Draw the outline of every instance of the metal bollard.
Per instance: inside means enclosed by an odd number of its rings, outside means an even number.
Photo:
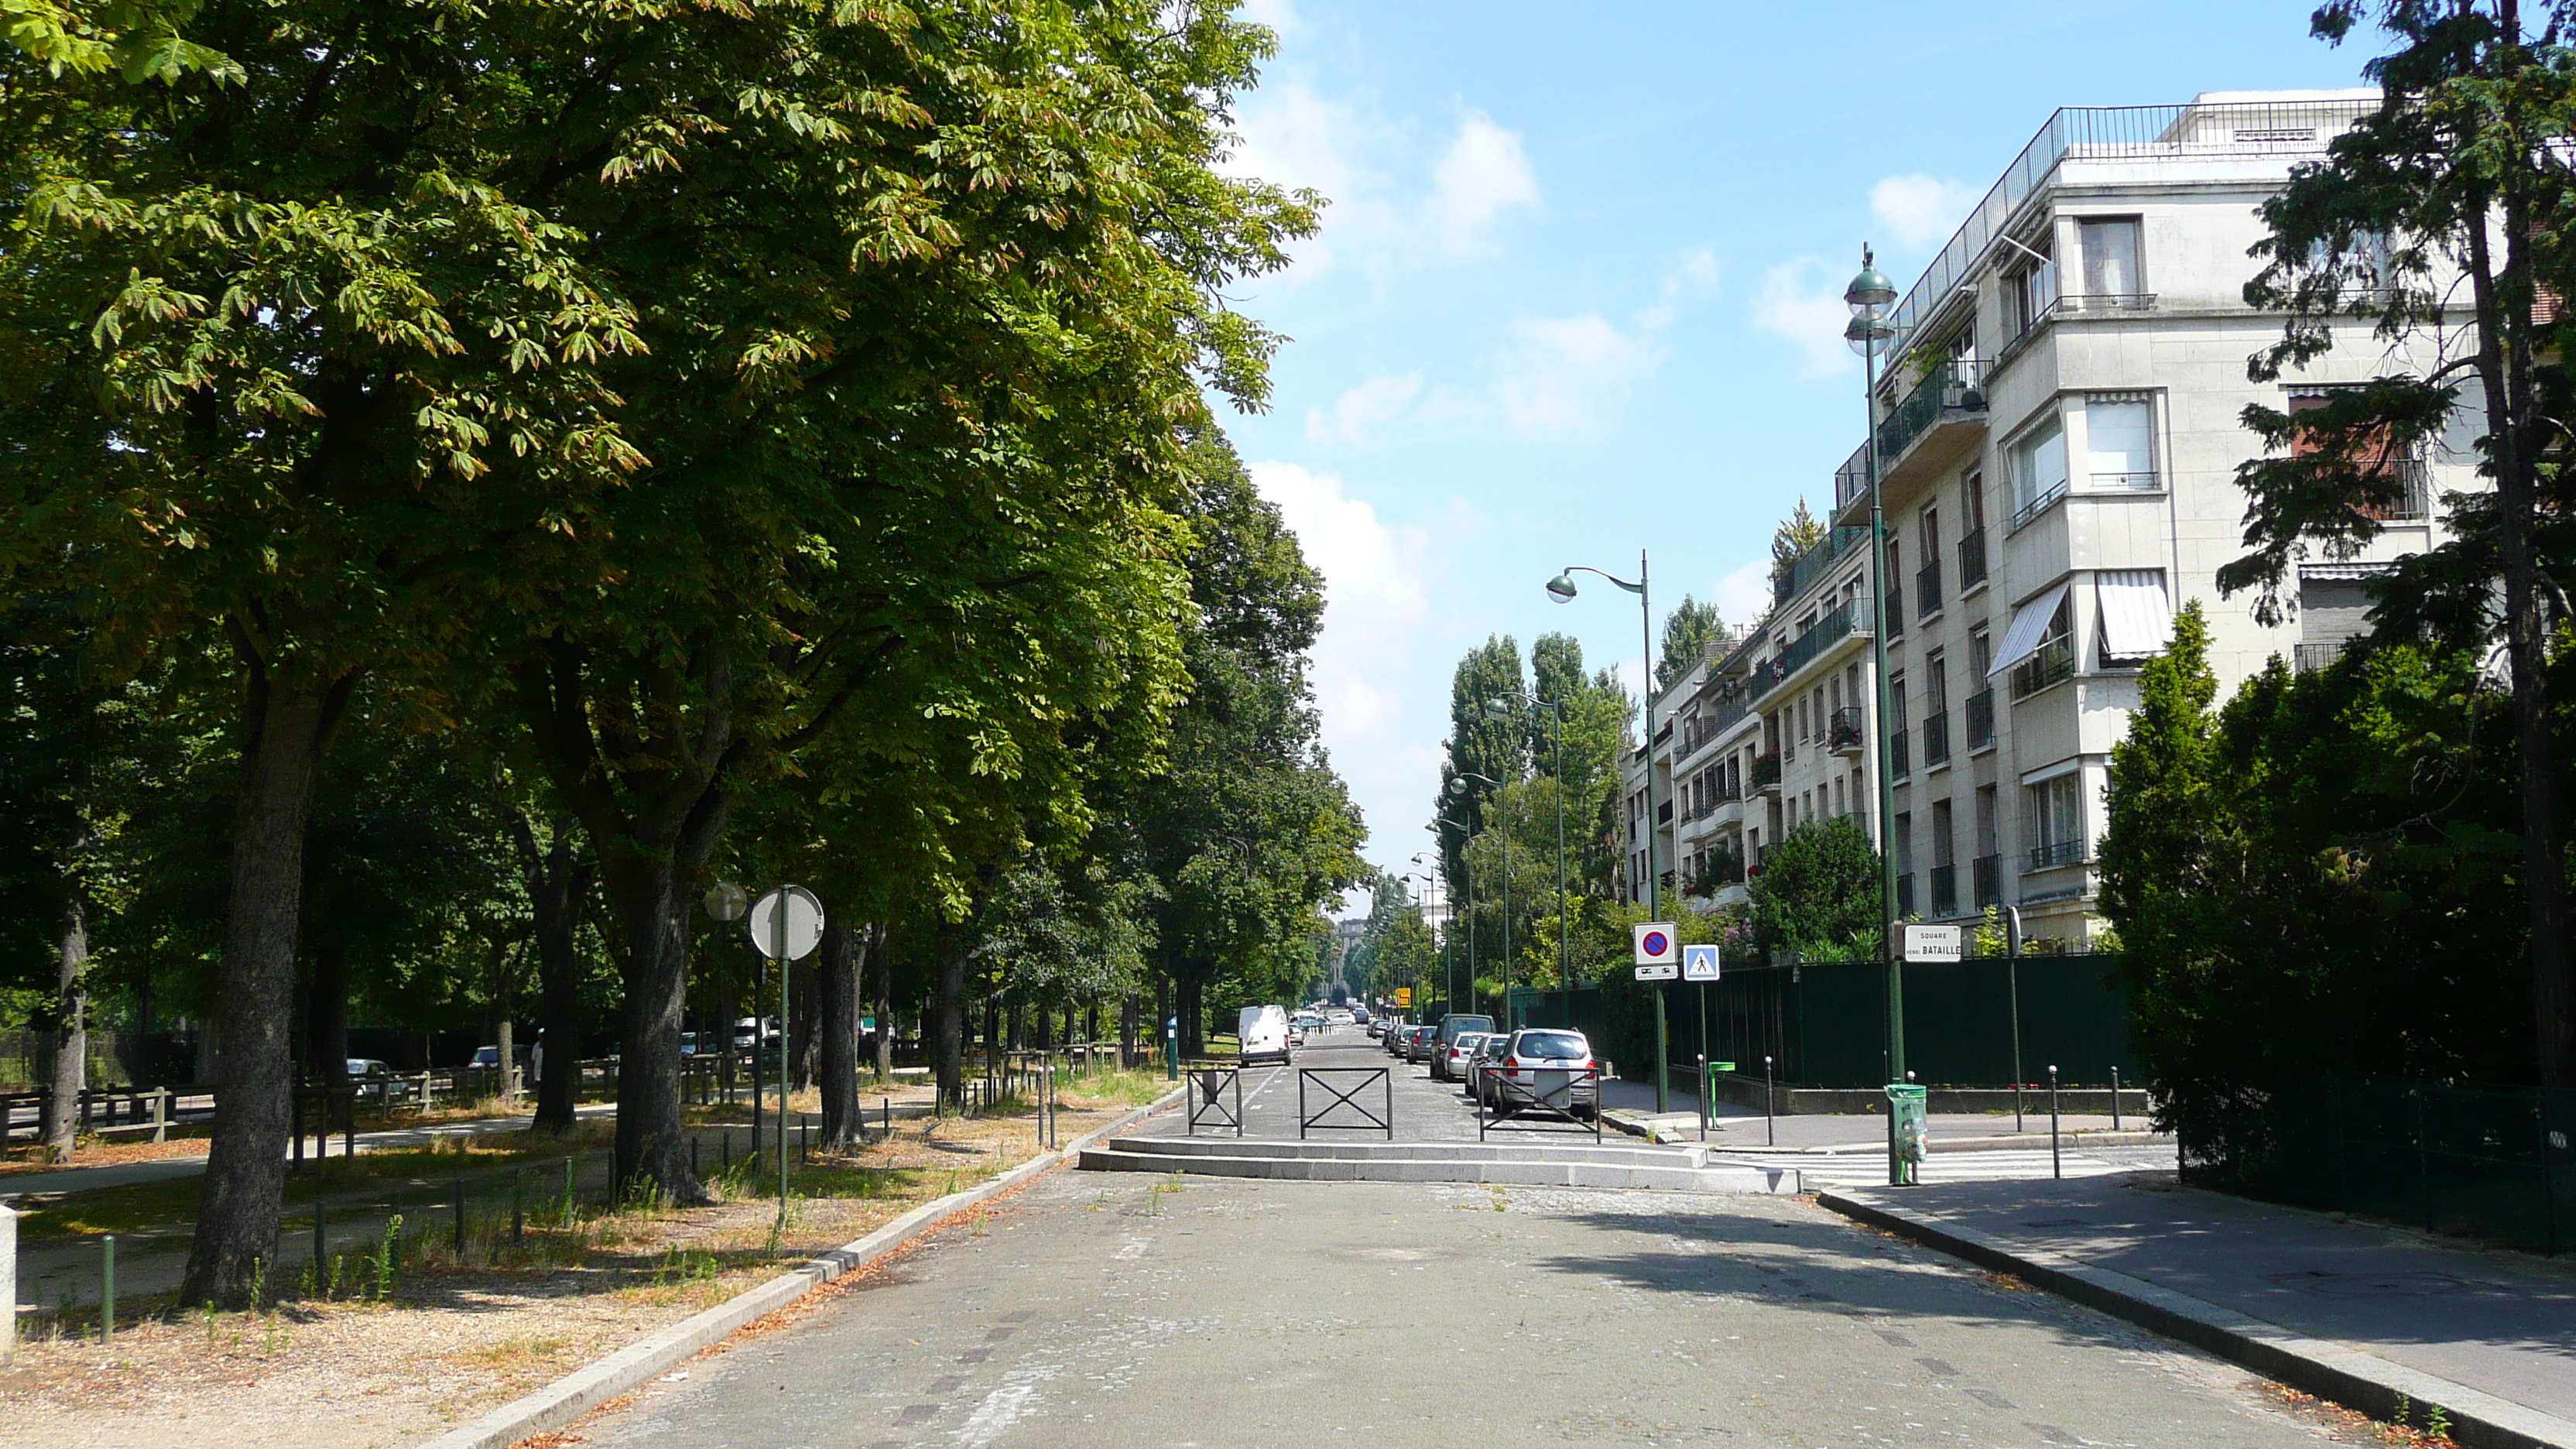
[[[20,1213],[5,1202],[0,1202],[0,1305],[6,1305],[8,1311],[0,1314],[0,1358],[6,1358],[14,1348],[15,1339],[17,1256],[17,1223]]]
[[[2062,1179],[2062,1162],[2059,1138],[2059,1068],[2053,1064],[2048,1067],[2049,1079],[2052,1164],[2052,1179]]]
[[[102,1237],[102,1276],[101,1339],[102,1345],[111,1340],[113,1336],[116,1295],[115,1268],[115,1235],[107,1234]],[[14,1314],[14,1303],[10,1309]]]
[[[1774,1113],[1774,1065],[1772,1056],[1765,1055],[1766,1146],[1776,1146],[1776,1133]]]
[[[2111,1086],[2111,1105],[2112,1127],[2115,1132],[2121,1130],[2122,1124],[2120,1094],[2121,1085],[2119,1069],[2116,1065],[2110,1068]]]
[[[567,1225],[571,1224],[575,1197],[577,1163],[579,1154],[567,1155],[565,1162],[562,1221]]]

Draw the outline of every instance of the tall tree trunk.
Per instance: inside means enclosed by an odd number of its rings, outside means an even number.
[[[190,1256],[179,1292],[182,1304],[248,1305],[255,1277],[276,1262],[290,1121],[292,1007],[307,825],[315,773],[331,723],[353,681],[318,690],[273,684],[254,662],[247,690],[242,778],[232,825],[232,863],[216,1025],[223,1078]]]
[[[876,1075],[881,1084],[890,1081],[893,1068],[893,970],[892,953],[885,950],[887,935],[885,925],[880,923],[870,926],[870,948],[883,961],[880,982],[874,1037]]]
[[[606,872],[606,885],[627,946],[615,1141],[616,1181],[630,1196],[651,1189],[675,1204],[702,1205],[718,1201],[693,1172],[681,1101],[681,1037],[687,982],[688,946],[685,913],[690,904],[668,857]]]
[[[2510,175],[2503,196],[2504,276],[2497,278],[2485,228],[2470,227],[2471,286],[2479,322],[2482,377],[2498,496],[2497,519],[2522,824],[2527,943],[2532,979],[2537,1077],[2546,1088],[2576,1088],[2576,979],[2571,979],[2561,789],[2546,690],[2547,652],[2532,532],[2536,510],[2536,460],[2550,422],[2538,416],[2528,318],[2535,296],[2528,245],[2531,223],[2528,202]]]
[[[1131,991],[1122,996],[1120,1014],[1120,1068],[1125,1069],[1132,1068],[1136,1062],[1139,1045],[1138,1035],[1139,1001],[1135,993]]]
[[[1180,1051],[1185,1060],[1203,1057],[1206,1051],[1205,1031],[1203,1019],[1203,994],[1205,971],[1198,959],[1185,962],[1178,982]]]
[[[972,917],[965,923],[941,923],[934,934],[934,949],[936,1041],[934,1068],[939,1097],[951,1108],[961,1110],[964,1105],[963,1078],[966,1040],[966,979],[974,933]]]
[[[328,940],[315,944],[308,1025],[309,1058],[313,1073],[334,1084],[345,1080],[348,1055],[349,969],[346,945]]]
[[[856,1141],[861,1115],[858,1088],[860,1006],[870,932],[865,926],[854,932],[836,913],[827,920],[818,960],[820,1001],[817,1022],[820,1045],[820,1097],[823,1145],[828,1149],[845,1149]]]
[[[76,890],[67,899],[59,949],[56,988],[48,1012],[52,1019],[49,1089],[42,1105],[41,1135],[50,1162],[70,1162],[73,1157],[79,1120],[78,1103],[86,1085],[88,995],[86,973],[89,954],[83,905]]]
[[[794,1010],[788,1028],[795,1045],[794,1086],[800,1092],[813,1086],[817,1080],[820,1067],[822,1014],[818,970],[819,962],[792,964],[786,974]]]
[[[506,814],[531,906],[531,930],[538,958],[540,1023],[532,1059],[536,1099],[533,1128],[559,1137],[570,1132],[576,1121],[583,1041],[577,932],[590,895],[593,862],[577,848],[574,822],[559,818],[552,822],[549,841],[541,849],[526,813],[512,807]]]

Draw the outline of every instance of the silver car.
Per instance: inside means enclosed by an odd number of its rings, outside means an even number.
[[[1468,1068],[1483,1041],[1495,1033],[1483,1031],[1466,1031],[1458,1034],[1435,1056],[1431,1075],[1436,1079],[1466,1083],[1468,1076]]]
[[[1537,1106],[1569,1110],[1575,1116],[1588,1119],[1597,1114],[1599,1098],[1597,1066],[1587,1039],[1581,1032],[1563,1028],[1524,1028],[1510,1035],[1502,1059],[1491,1067],[1493,1099],[1500,1108]]]
[[[1419,1025],[1409,1029],[1405,1034],[1404,1045],[1404,1056],[1408,1063],[1431,1063],[1439,1049],[1438,1028],[1433,1025]]]
[[[1493,1100],[1493,1080],[1490,1074],[1505,1058],[1511,1039],[1510,1033],[1489,1034],[1481,1043],[1476,1056],[1470,1064],[1469,1075],[1470,1094],[1481,1104],[1491,1105]]]

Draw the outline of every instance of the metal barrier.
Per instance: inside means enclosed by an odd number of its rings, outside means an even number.
[[[1392,1070],[1384,1067],[1298,1068],[1299,1130],[1301,1141],[1312,1127],[1342,1130],[1382,1130],[1390,1142],[1393,1138]],[[1329,1079],[1316,1084],[1323,1095],[1331,1099],[1319,1108],[1309,1109],[1308,1078],[1356,1078],[1345,1091]],[[1370,1086],[1373,1080],[1384,1089],[1384,1114],[1374,1113],[1356,1098]],[[1361,1122],[1330,1123],[1322,1120],[1340,1107],[1348,1107],[1365,1119]]]
[[[1218,1129],[1231,1127],[1239,1138],[1244,1132],[1240,1067],[1187,1067],[1189,1099],[1187,1133],[1193,1136],[1202,1124]],[[1225,1093],[1230,1086],[1234,1102],[1230,1111],[1225,1104]]]
[[[1567,1123],[1579,1132],[1585,1125],[1583,1107],[1589,1103],[1589,1131],[1597,1144],[1601,1139],[1600,1071],[1596,1068],[1517,1067],[1485,1070],[1480,1087],[1478,1114],[1479,1137],[1482,1141],[1490,1130],[1530,1113],[1544,1114],[1547,1119]],[[1565,1129],[1551,1127],[1537,1130],[1558,1131]],[[1532,1130],[1515,1124],[1515,1130]]]

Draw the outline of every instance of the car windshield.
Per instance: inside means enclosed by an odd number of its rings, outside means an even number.
[[[1568,1032],[1531,1031],[1521,1034],[1517,1048],[1517,1055],[1542,1059],[1582,1059],[1589,1056],[1588,1044],[1583,1036]]]

